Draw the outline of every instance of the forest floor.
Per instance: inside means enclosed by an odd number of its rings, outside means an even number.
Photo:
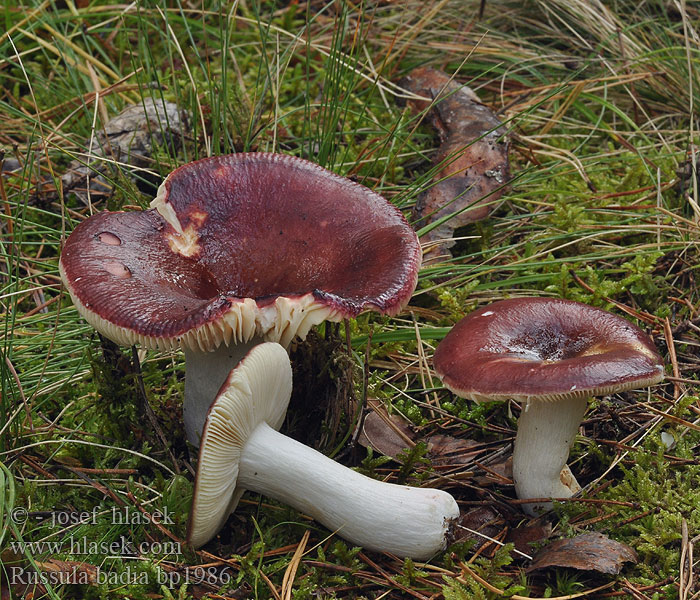
[[[700,104],[700,10],[694,2],[563,0],[454,0],[259,2],[255,0],[109,3],[95,0],[6,1],[0,13],[0,305],[4,320],[0,349],[0,591],[5,598],[447,598],[700,598],[696,545],[700,531],[700,400],[696,383],[700,362],[700,293],[696,280],[700,226],[697,109]],[[145,210],[165,176],[177,166],[206,156],[245,151],[279,152],[305,158],[378,191],[414,221],[416,200],[433,184],[440,141],[427,113],[414,110],[401,79],[420,65],[434,67],[470,87],[503,124],[509,141],[510,180],[488,218],[456,230],[452,255],[424,264],[409,307],[391,319],[368,312],[351,321],[319,327],[293,349],[295,391],[283,431],[351,467],[383,480],[445,489],[458,500],[464,536],[426,563],[355,548],[301,513],[249,492],[218,536],[198,551],[183,544],[197,458],[185,441],[181,414],[184,374],[183,354],[113,347],[79,316],[60,280],[57,257],[73,227],[99,210]],[[476,404],[446,391],[432,368],[433,350],[457,320],[492,301],[521,296],[564,297],[608,310],[633,321],[652,337],[667,366],[664,383],[592,400],[568,460],[584,491],[538,519],[527,518],[515,496],[509,465],[520,407],[516,402]],[[102,151],[105,127],[127,108],[166,101],[178,109],[157,127],[134,132],[126,121],[115,121],[140,152],[116,158]],[[593,558],[584,545],[568,554],[555,552],[555,540],[599,532],[606,543]],[[361,416],[377,427],[370,436],[357,435]],[[392,443],[398,429],[409,448],[401,453]],[[157,524],[143,515],[169,514],[168,523]],[[551,564],[532,564],[539,551]]]

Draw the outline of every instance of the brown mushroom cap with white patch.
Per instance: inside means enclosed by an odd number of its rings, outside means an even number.
[[[522,499],[568,498],[582,489],[566,464],[590,397],[651,385],[663,380],[664,370],[662,360],[649,337],[640,329],[620,316],[580,303],[566,300],[542,298],[519,298],[497,302],[472,312],[455,326],[439,345],[434,356],[434,367],[446,387],[459,396],[478,401],[496,401],[515,400],[522,403],[513,453],[513,475],[517,496]],[[523,505],[523,510],[532,516],[552,507],[551,502],[538,500]]]
[[[61,276],[81,314],[101,333],[121,344],[139,343],[148,347],[170,348],[180,346],[207,351],[226,344],[249,340],[255,335],[287,345],[295,336],[304,337],[311,327],[325,320],[340,320],[368,309],[395,315],[406,305],[415,287],[420,260],[420,245],[400,211],[376,193],[305,160],[282,155],[250,153],[208,158],[176,168],[165,180],[150,210],[139,212],[101,212],[82,222],[69,236],[60,258]]]

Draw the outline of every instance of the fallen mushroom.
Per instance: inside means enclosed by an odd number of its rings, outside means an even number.
[[[540,298],[519,298],[496,302],[471,313],[457,324],[436,348],[433,365],[445,386],[459,396],[476,401],[503,401],[511,399],[522,403],[513,455],[513,477],[518,498],[569,498],[581,488],[565,463],[583,417],[589,398],[652,385],[663,379],[664,371],[662,360],[649,337],[640,329],[623,318],[584,304],[567,300]],[[533,515],[552,506],[548,501],[522,505],[526,513]]]
[[[280,345],[269,342],[254,347],[231,373],[211,407],[201,440],[197,475],[187,537],[189,543],[197,548],[210,540],[222,526],[245,490],[255,491],[285,503],[312,517],[353,544],[369,549],[424,560],[445,549],[451,538],[453,524],[459,515],[458,506],[451,495],[441,490],[398,485],[371,479],[343,466],[318,452],[278,432],[284,418],[292,389],[292,374],[288,356]]]
[[[408,103],[418,114],[427,111],[431,124],[437,129],[441,143],[434,162],[439,168],[430,188],[417,199],[414,216],[418,228],[446,219],[421,237],[421,242],[428,247],[425,256],[426,261],[452,255],[449,250],[456,243],[452,238],[455,229],[486,218],[498,205],[509,178],[508,148],[509,144],[504,127],[491,110],[482,104],[474,92],[437,69],[421,67],[414,70],[400,82],[403,88],[425,99],[411,99]]]
[[[312,327],[326,320],[339,321],[369,309],[393,316],[406,305],[415,287],[421,258],[418,239],[399,210],[376,193],[305,160],[277,154],[253,153],[208,158],[179,167],[166,178],[149,210],[138,212],[101,212],[80,223],[66,241],[59,264],[62,279],[81,315],[98,331],[118,344],[167,349],[183,347],[186,358],[184,417],[188,440],[197,446],[209,406],[229,372],[251,346],[263,340],[276,341],[287,347],[295,337],[304,338]]]

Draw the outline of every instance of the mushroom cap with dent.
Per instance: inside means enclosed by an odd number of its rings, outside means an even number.
[[[201,440],[195,488],[187,533],[187,541],[197,548],[215,536],[238,503],[245,490],[237,486],[240,458],[246,442],[258,425],[264,422],[277,431],[284,421],[292,390],[292,371],[288,355],[281,345],[269,342],[256,345],[230,373],[210,409]]]
[[[434,368],[445,386],[459,396],[477,401],[534,400],[554,401],[603,395],[654,384],[662,380],[664,375],[663,362],[650,338],[639,328],[620,316],[574,301],[544,298],[515,298],[496,302],[476,310],[457,323],[437,347],[434,356]]]
[[[176,169],[165,180],[148,211],[98,213],[79,224],[66,241],[59,264],[62,279],[81,315],[100,332],[119,344],[164,348],[182,347],[209,352],[220,345],[246,341],[257,335],[287,346],[295,336],[304,337],[311,327],[325,320],[338,321],[369,309],[393,316],[407,304],[415,288],[422,252],[416,235],[399,210],[377,193],[305,160],[279,154],[243,153],[199,160]]]

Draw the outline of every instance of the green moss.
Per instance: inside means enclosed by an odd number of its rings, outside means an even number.
[[[700,526],[700,491],[696,483],[700,475],[700,466],[696,464],[695,456],[700,437],[697,432],[679,431],[674,437],[679,441],[672,451],[675,458],[689,460],[688,464],[673,465],[665,455],[669,451],[661,440],[659,432],[649,436],[643,446],[630,453],[630,459],[619,466],[619,475],[613,478],[614,483],[601,493],[599,498],[632,503],[632,506],[602,505],[600,510],[603,515],[613,515],[603,531],[634,548],[639,555],[639,563],[627,569],[626,576],[633,582],[641,586],[650,585],[668,578],[675,578],[680,560],[682,520],[686,520],[689,531],[697,531]],[[662,589],[661,598],[676,598],[677,587],[668,583]],[[583,510],[572,503],[562,510],[569,519],[581,514]]]

